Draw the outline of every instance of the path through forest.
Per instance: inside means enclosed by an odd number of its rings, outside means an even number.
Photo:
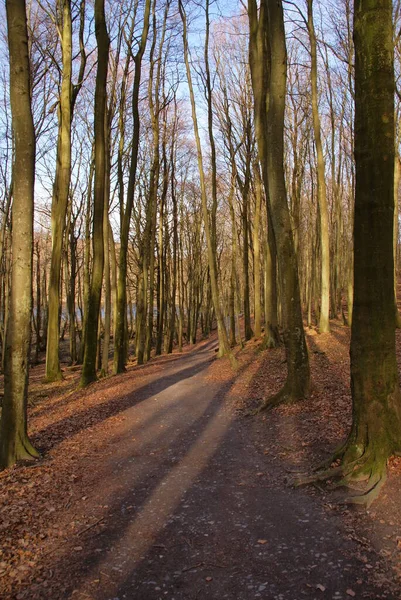
[[[82,440],[82,449],[90,438],[89,451],[68,470],[73,491],[59,490],[64,496],[63,510],[53,509],[48,519],[56,519],[60,540],[52,541],[49,536],[41,559],[47,569],[35,580],[35,567],[28,582],[20,583],[10,597],[51,599],[66,598],[107,600],[210,599],[250,600],[254,598],[288,600],[312,599],[395,598],[401,597],[383,560],[383,547],[375,547],[375,540],[362,537],[347,518],[351,512],[333,509],[333,504],[318,490],[294,489],[287,484],[288,460],[272,451],[279,438],[293,446],[297,416],[288,418],[276,411],[266,417],[240,418],[228,400],[235,377],[220,379],[210,376],[210,368],[216,369],[214,341],[204,343],[200,348],[148,366],[152,373],[137,390],[126,395],[120,408],[112,416],[116,421],[103,437],[97,433],[105,426],[102,419],[95,420],[84,430],[76,425],[66,437],[71,445],[74,436]],[[92,393],[101,394],[105,381],[92,387]],[[68,460],[76,458],[69,445]],[[131,377],[129,373],[120,377],[121,383]],[[34,469],[27,467],[24,481]]]

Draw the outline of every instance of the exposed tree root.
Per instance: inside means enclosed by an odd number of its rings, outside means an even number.
[[[260,346],[260,350],[272,349],[280,346],[282,342],[279,331],[277,327],[274,327],[268,322],[262,342]]]
[[[298,393],[291,383],[287,380],[282,389],[277,393],[263,400],[260,406],[253,410],[248,413],[250,415],[256,415],[262,412],[269,411],[281,404],[291,404],[303,398],[303,395]]]
[[[40,457],[40,453],[34,447],[27,436],[23,436],[19,435],[19,443],[16,450],[16,457],[17,461],[29,461],[31,462]]]
[[[324,463],[327,467],[340,458],[341,462],[339,466],[322,469],[321,468],[312,474],[302,474],[298,475],[288,482],[295,487],[299,487],[329,480],[334,480],[329,489],[333,490],[344,486],[351,494],[342,500],[341,504],[349,504],[366,506],[368,508],[378,496],[386,480],[386,464],[374,455],[374,453],[365,447],[361,455],[354,460],[347,460],[346,456],[352,456],[351,448],[348,444],[344,444],[333,454],[329,460]],[[350,487],[354,483],[364,483],[364,489],[357,489]]]
[[[11,467],[15,464],[21,462],[32,462],[38,458],[40,458],[40,453],[35,449],[26,435],[17,432],[16,438],[12,441],[8,440],[7,444],[2,443],[5,445],[0,449],[0,470]]]
[[[359,505],[366,506],[368,509],[373,502],[373,501],[377,499],[384,484],[387,478],[386,471],[385,471],[372,478],[369,479],[369,488],[362,492],[357,491],[355,495],[345,498],[342,503],[345,504]]]
[[[344,475],[344,471],[343,467],[338,467],[334,468],[330,468],[323,471],[317,472],[311,475],[305,474],[301,474],[294,478],[291,483],[295,487],[300,487],[318,482],[322,482],[334,478],[339,477]]]
[[[331,454],[329,458],[318,464],[318,466],[314,468],[314,472],[319,472],[323,470],[327,470],[334,463],[339,459],[343,459],[342,458],[345,452],[347,445],[346,441],[336,448],[333,454]]]

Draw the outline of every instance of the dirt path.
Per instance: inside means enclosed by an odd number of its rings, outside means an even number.
[[[291,437],[294,421],[273,413],[269,420],[239,418],[227,401],[233,381],[215,382],[208,374],[215,345],[211,342],[170,362],[152,363],[152,374],[138,390],[127,396],[117,422],[102,439],[96,436],[101,421],[80,436],[93,436],[92,451],[77,466],[78,490],[86,490],[83,496],[72,495],[56,518],[60,530],[69,532],[62,543],[51,545],[41,558],[49,571],[33,584],[20,586],[16,598],[60,599],[65,598],[108,600],[210,599],[249,600],[256,598],[271,600],[382,598],[399,600],[401,592],[390,586],[389,575],[372,540],[364,542],[356,538],[342,512],[333,510],[317,491],[295,490],[286,484],[288,463],[270,450],[279,438]]]

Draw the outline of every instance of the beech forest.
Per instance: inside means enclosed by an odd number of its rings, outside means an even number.
[[[4,0],[0,12],[0,598],[38,600],[65,598],[109,600],[209,599],[268,600],[399,598],[401,593],[401,312],[400,180],[401,176],[401,0]]]

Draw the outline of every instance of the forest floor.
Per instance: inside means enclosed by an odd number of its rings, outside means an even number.
[[[278,390],[286,376],[283,349],[260,351],[258,342],[250,342],[238,353],[239,371],[234,375],[226,359],[215,359],[216,340],[206,340],[183,352],[157,358],[141,368],[131,363],[126,374],[103,379],[84,390],[77,389],[80,369],[64,366],[64,380],[56,384],[43,384],[44,364],[32,368],[30,388],[30,436],[44,457],[35,463],[16,467],[0,473],[0,599],[57,600],[62,598],[104,600],[211,600],[228,600],[377,599],[401,599],[401,459],[393,459],[389,465],[389,478],[380,496],[370,509],[352,509],[338,502],[340,494],[319,485],[294,489],[287,480],[295,470],[308,470],[328,456],[347,434],[351,416],[349,381],[349,330],[334,321],[331,334],[319,335],[312,329],[308,331],[313,381],[311,398],[294,406],[282,406],[267,414],[246,418],[245,413],[260,402],[261,398]],[[398,331],[398,351],[401,366],[401,335]]]

